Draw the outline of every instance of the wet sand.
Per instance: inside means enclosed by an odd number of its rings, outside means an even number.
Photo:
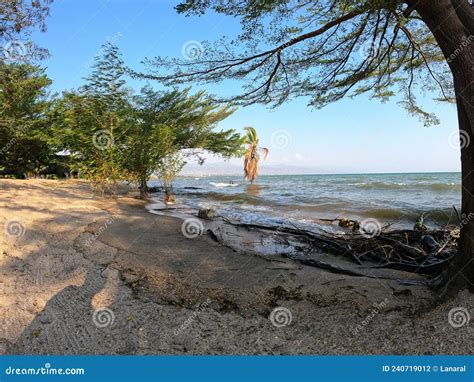
[[[474,347],[472,322],[456,328],[447,321],[452,308],[463,308],[473,317],[474,297],[465,290],[449,303],[435,304],[436,295],[425,286],[400,286],[398,281],[346,276],[303,265],[276,255],[268,256],[235,251],[217,242],[205,232],[200,235],[189,234],[179,218],[152,214],[146,210],[146,202],[134,199],[131,194],[109,199],[94,195],[86,183],[78,181],[29,180],[25,181],[0,180],[0,221],[2,228],[0,255],[0,352],[10,354],[390,354],[472,354]],[[255,240],[249,232],[248,241]]]

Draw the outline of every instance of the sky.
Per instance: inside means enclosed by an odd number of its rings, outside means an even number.
[[[309,109],[306,99],[296,99],[274,109],[259,105],[242,108],[220,124],[219,128],[233,128],[241,132],[244,126],[254,126],[258,131],[261,146],[269,148],[271,154],[262,164],[261,173],[285,172],[292,173],[345,173],[430,172],[460,171],[460,156],[457,141],[457,119],[455,106],[435,103],[428,98],[421,101],[442,120],[440,125],[426,128],[416,117],[411,116],[394,101],[384,103],[361,96],[354,99],[342,100],[321,110]],[[34,33],[33,39],[39,45],[48,49],[52,57],[43,62],[49,76],[54,82],[53,89],[58,92],[79,87],[84,83],[83,78],[89,74],[92,61],[103,43],[110,40],[119,47],[126,65],[135,69],[143,69],[141,62],[145,57],[165,56],[182,57],[186,47],[205,40],[214,41],[223,36],[235,37],[240,32],[240,25],[237,19],[215,14],[207,14],[201,17],[186,17],[177,14],[174,8],[179,0],[55,0],[51,8],[51,14],[47,21],[47,33]],[[220,165],[221,159],[210,157],[201,172],[221,172],[225,169],[234,169],[242,165],[239,158]],[[143,81],[130,81],[131,86],[138,88],[147,83]],[[218,87],[212,87],[213,91],[229,91]]]

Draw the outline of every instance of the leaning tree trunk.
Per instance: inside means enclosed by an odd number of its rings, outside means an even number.
[[[452,291],[468,287],[472,290],[474,286],[474,149],[474,7],[470,6],[468,0],[409,0],[408,3],[417,11],[433,34],[437,41],[451,69],[453,76],[457,107],[460,137],[462,170],[462,196],[461,235],[458,254],[447,274],[445,288]]]

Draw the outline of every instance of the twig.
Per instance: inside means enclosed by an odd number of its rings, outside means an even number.
[[[463,222],[462,221],[461,217],[458,211],[455,206],[454,204],[453,206],[452,206],[457,216],[459,223]]]

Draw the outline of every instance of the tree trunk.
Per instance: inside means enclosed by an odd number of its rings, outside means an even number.
[[[465,103],[458,100],[458,116],[462,137],[461,135],[462,186],[462,208],[461,235],[458,253],[449,276],[448,282],[451,282],[456,289],[467,287],[474,291],[474,142],[473,125],[474,117],[472,107],[470,112],[466,110]],[[470,94],[474,94],[474,90],[471,84]]]
[[[406,2],[417,11],[433,34],[439,45],[450,67],[453,76],[457,107],[460,136],[462,171],[462,192],[461,235],[458,253],[446,275],[445,292],[452,292],[462,288],[474,289],[474,37],[473,33],[474,17],[474,7],[470,7],[467,0],[410,0]]]
[[[172,187],[170,186],[165,186],[165,203],[168,204],[174,204],[175,199],[173,194]]]
[[[149,189],[147,183],[147,179],[146,177],[142,177],[141,179],[140,177],[139,184],[140,198],[144,199],[148,198],[149,194]]]

